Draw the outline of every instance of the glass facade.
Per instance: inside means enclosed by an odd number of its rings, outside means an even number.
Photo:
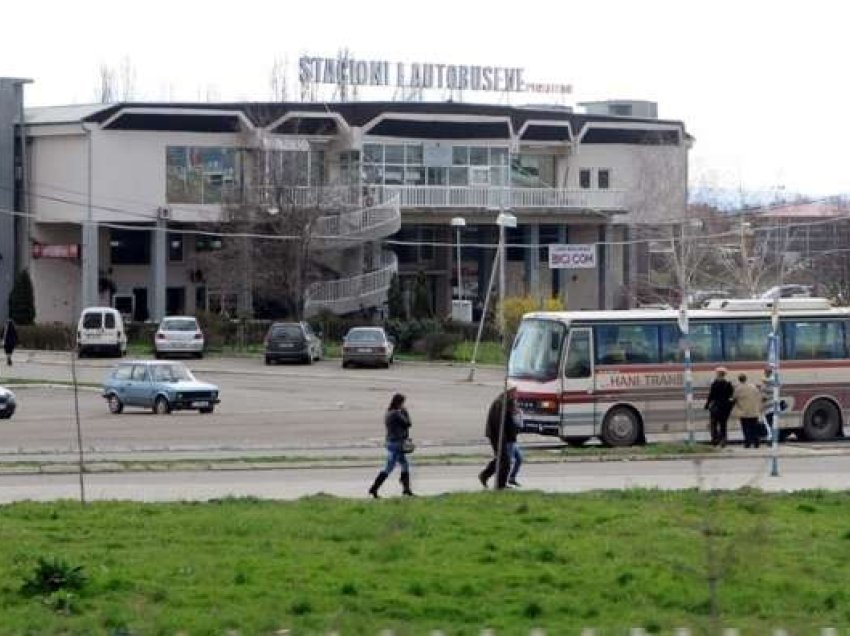
[[[238,149],[218,147],[169,146],[166,149],[166,199],[168,203],[179,204],[213,204],[222,203],[228,197],[241,180],[241,153]]]
[[[507,147],[451,145],[445,153],[437,151],[426,153],[423,143],[379,143],[371,142],[363,145],[363,177],[365,183],[379,185],[484,186],[501,186],[507,184],[509,152]]]

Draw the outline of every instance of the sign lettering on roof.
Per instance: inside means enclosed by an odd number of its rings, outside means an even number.
[[[499,66],[393,62],[381,60],[360,60],[344,57],[337,58],[302,56],[299,60],[299,80],[302,86],[312,84],[333,84],[337,85],[462,90],[498,92],[527,92],[553,94],[571,94],[572,86],[568,84],[531,82],[526,81],[524,68],[518,67],[505,67]]]

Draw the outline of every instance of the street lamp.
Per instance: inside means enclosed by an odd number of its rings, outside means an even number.
[[[474,381],[476,358],[489,305],[493,285],[497,269],[501,269],[500,284],[500,300],[504,291],[504,259],[505,227],[516,227],[517,219],[512,213],[499,212],[496,222],[500,229],[496,256],[493,261],[490,277],[486,290],[483,310],[481,314],[475,343],[470,364],[468,381]],[[502,333],[504,336],[504,310],[500,311],[502,327]]]
[[[506,247],[505,242],[506,228],[517,228],[517,220],[516,216],[508,212],[500,212],[497,217],[496,222],[499,227],[499,272],[500,276],[499,281],[500,325],[502,336],[504,337],[506,328],[504,310],[504,306],[506,283]]]
[[[463,300],[464,294],[462,282],[461,248],[460,240],[461,238],[461,228],[465,227],[466,223],[464,217],[455,217],[451,219],[451,226],[456,228],[456,244],[457,274],[458,296],[458,300]]]

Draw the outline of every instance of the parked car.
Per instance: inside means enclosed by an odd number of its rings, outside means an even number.
[[[342,348],[342,367],[346,368],[353,364],[382,366],[388,368],[394,361],[394,343],[382,327],[353,327],[345,336]]]
[[[309,364],[322,358],[322,341],[319,335],[314,332],[307,322],[279,322],[271,324],[264,341],[264,350],[265,364],[283,361],[299,361]]]
[[[174,410],[197,410],[202,413],[212,413],[216,404],[220,403],[218,386],[197,380],[188,368],[180,362],[165,362],[145,360],[123,362],[116,366],[104,382],[103,396],[106,400],[110,411],[115,414],[121,413],[125,406],[151,408],[155,414],[167,414]]]
[[[10,419],[16,410],[16,401],[15,394],[1,386],[0,388],[0,419]]]
[[[195,317],[187,316],[167,316],[162,319],[154,337],[155,357],[160,358],[170,354],[188,354],[201,359],[203,355],[205,341],[203,333]]]
[[[120,357],[126,354],[127,344],[127,337],[122,316],[116,309],[109,307],[90,307],[83,310],[78,321],[77,334],[77,350],[80,358],[90,353],[105,353],[116,357]]]
[[[775,286],[760,294],[759,298],[766,300],[777,298],[788,298],[809,297],[813,297],[813,286],[809,285],[795,284],[787,284],[779,286]]]

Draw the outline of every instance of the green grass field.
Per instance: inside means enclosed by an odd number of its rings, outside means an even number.
[[[635,492],[563,496],[516,492],[470,494],[408,500],[352,501],[319,496],[288,503],[229,500],[204,504],[18,504],[0,507],[0,634],[208,634],[269,634],[284,628],[294,633],[376,634],[387,627],[399,634],[427,634],[430,629],[474,635],[487,626],[503,634],[521,634],[538,625],[557,635],[593,625],[603,634],[621,634],[634,625],[658,634],[682,626],[705,631],[733,625],[752,635],[781,625],[793,633],[813,633],[820,626],[846,627],[850,622],[850,494],[812,493],[770,496],[759,493]],[[87,582],[79,591],[24,595],[21,590],[40,557],[61,559],[70,566],[82,566]]]

